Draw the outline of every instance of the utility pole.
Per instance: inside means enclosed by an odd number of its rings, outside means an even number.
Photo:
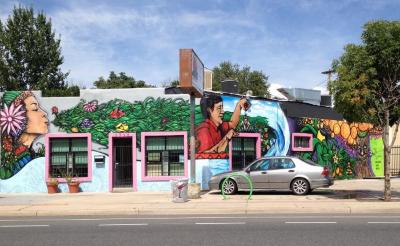
[[[334,73],[334,70],[330,69],[329,70],[321,72],[321,74],[328,75],[328,83],[332,82],[331,81],[332,74]]]

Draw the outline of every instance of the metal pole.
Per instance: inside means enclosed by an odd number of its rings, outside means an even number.
[[[192,183],[196,183],[195,170],[195,125],[194,127],[195,121],[195,97],[193,93],[191,93],[190,96],[190,182]]]

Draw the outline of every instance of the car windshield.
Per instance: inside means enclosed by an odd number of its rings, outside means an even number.
[[[318,166],[318,164],[317,164],[311,160],[307,159],[303,157],[299,157],[297,158],[307,163],[308,164],[315,166]]]

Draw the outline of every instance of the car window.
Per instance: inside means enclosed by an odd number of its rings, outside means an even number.
[[[266,159],[267,160],[261,160],[258,162],[257,162],[250,166],[250,171],[255,171],[266,170],[268,169],[270,160]]]
[[[288,169],[296,167],[295,166],[295,165],[291,159],[287,158],[284,159],[283,167],[284,169]]]
[[[277,159],[278,158],[274,159],[271,159],[271,164],[270,162],[269,170],[273,170],[280,169],[280,160],[282,159]]]

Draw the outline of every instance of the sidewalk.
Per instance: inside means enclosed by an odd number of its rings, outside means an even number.
[[[379,179],[340,181],[335,181],[335,185],[325,189],[318,189],[306,196],[295,196],[288,192],[257,192],[253,195],[251,200],[247,200],[248,192],[242,192],[238,195],[231,196],[225,201],[219,192],[210,192],[202,194],[201,199],[194,199],[184,203],[173,203],[171,192],[137,192],[115,193],[92,193],[84,192],[76,194],[60,193],[51,195],[42,193],[8,194],[0,193],[0,216],[51,216],[74,215],[140,215],[225,214],[237,214],[241,215],[252,214],[291,214],[306,213],[331,214],[384,213],[400,213],[400,179],[396,178],[392,180],[392,202],[383,202],[383,180]]]

